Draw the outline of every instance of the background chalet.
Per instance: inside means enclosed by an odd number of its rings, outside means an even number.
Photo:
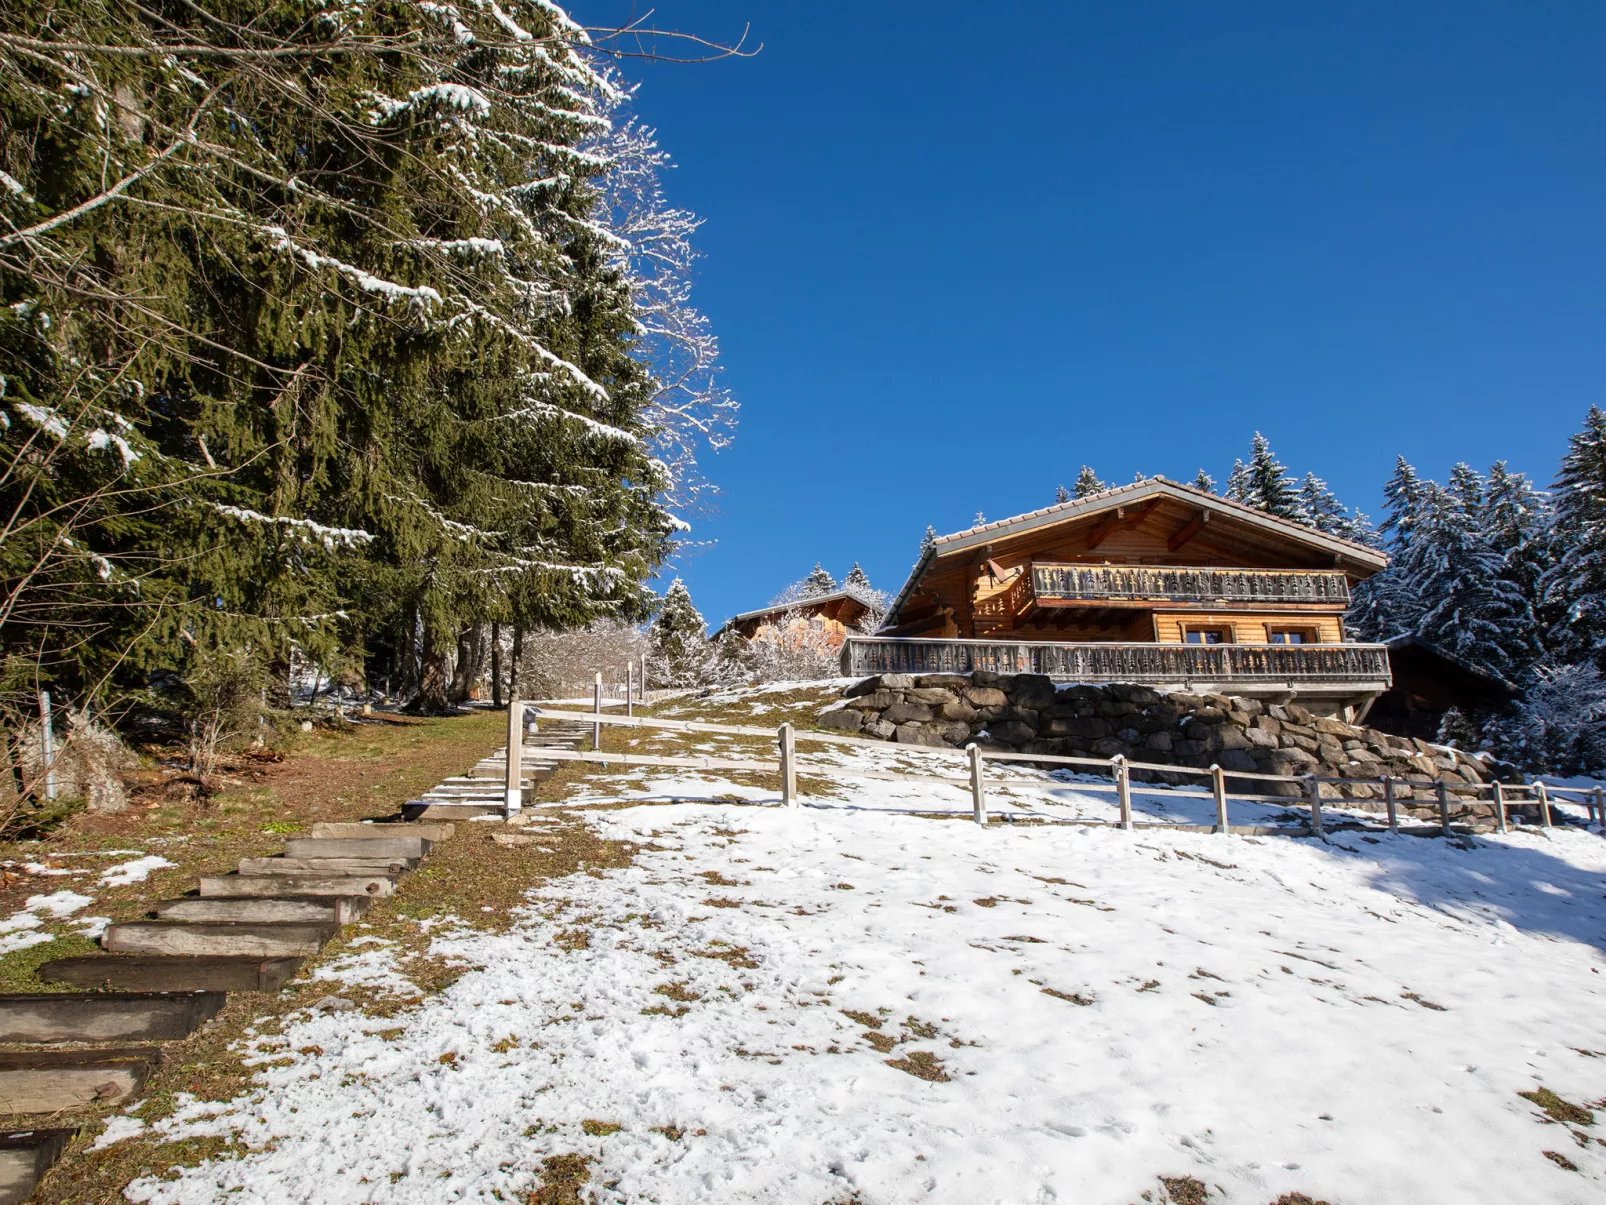
[[[1299,701],[1313,710],[1358,720],[1392,680],[1385,646],[1347,642],[1342,625],[1352,586],[1387,566],[1384,553],[1162,478],[1154,478],[935,539],[923,552],[876,637],[849,637],[841,659],[844,674],[963,672],[1039,673],[1059,681],[1135,683]]]

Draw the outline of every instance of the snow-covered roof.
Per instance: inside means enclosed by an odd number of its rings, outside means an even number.
[[[1213,510],[1379,571],[1387,567],[1389,557],[1383,552],[1222,497],[1218,495],[1160,477],[1153,477],[998,521],[985,523],[951,534],[937,537],[927,546],[886,613],[888,622],[892,621],[933,557],[956,552],[1035,529],[1157,496],[1167,496],[1207,510]]]
[[[867,607],[870,605],[857,591],[844,589],[821,595],[802,597],[737,614],[727,619],[711,639],[716,637],[738,622],[773,614],[781,614],[792,610],[845,599],[849,599]]]

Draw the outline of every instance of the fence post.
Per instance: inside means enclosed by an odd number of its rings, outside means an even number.
[[[41,727],[41,750],[43,762],[45,792],[47,799],[54,800],[57,796],[57,787],[55,771],[55,747],[50,697],[48,690],[41,690],[38,695],[38,699]]]
[[[640,681],[639,688],[641,701],[646,702],[646,693],[648,688],[647,657],[645,653],[640,655]]]
[[[972,743],[966,746],[970,768],[970,781],[973,800],[973,813],[975,822],[985,828],[987,822],[987,816],[983,777],[983,767],[981,751],[978,745]]]
[[[1492,785],[1493,791],[1493,799],[1496,815],[1497,830],[1502,833],[1507,832],[1507,823],[1506,806],[1503,785],[1499,780],[1495,780]]]
[[[783,805],[792,808],[798,807],[795,764],[795,731],[790,723],[783,723],[778,730],[778,743],[780,755],[781,792]]]
[[[1213,764],[1209,767],[1216,814],[1216,832],[1225,835],[1231,833],[1228,820],[1227,803],[1224,772],[1218,764]]]
[[[1120,827],[1124,830],[1131,831],[1134,827],[1132,815],[1130,788],[1130,773],[1125,756],[1118,755],[1111,760],[1115,773],[1120,820]]]
[[[1546,784],[1541,780],[1535,783],[1535,790],[1540,809],[1541,825],[1548,828],[1552,822]]]
[[[1319,783],[1316,774],[1307,775],[1306,785],[1307,799],[1311,817],[1311,827],[1314,835],[1325,839],[1320,797]]]
[[[1452,834],[1450,820],[1449,799],[1447,785],[1442,778],[1435,780],[1436,791],[1439,808],[1441,825],[1441,835],[1449,838]]]
[[[1383,775],[1382,780],[1387,815],[1388,827],[1391,833],[1398,834],[1398,810],[1394,792],[1394,778],[1389,775]]]
[[[1600,830],[1606,833],[1606,793],[1601,786],[1594,787],[1593,793]]]
[[[633,716],[634,694],[634,663],[627,661],[627,675],[625,687],[626,711],[627,717]]]
[[[602,715],[602,675],[600,671],[595,673],[594,683],[594,715],[598,716]],[[593,724],[593,751],[600,750],[600,746],[603,726],[599,722]]]
[[[518,698],[512,698],[508,706],[505,787],[505,810],[510,814],[522,809],[522,746],[524,733],[523,704]]]

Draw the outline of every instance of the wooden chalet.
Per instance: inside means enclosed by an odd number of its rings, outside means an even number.
[[[925,550],[874,637],[850,637],[843,649],[843,673],[1033,672],[1066,682],[1123,682],[1293,700],[1322,712],[1358,718],[1391,681],[1386,648],[1346,641],[1342,623],[1352,586],[1387,566],[1384,553],[1162,478],[1150,479],[938,538]]]
[[[739,614],[726,621],[712,638],[716,640],[729,631],[748,639],[786,639],[786,627],[799,621],[817,621],[832,649],[840,647],[849,634],[871,609],[865,602],[850,591],[838,591],[828,594],[795,600]]]

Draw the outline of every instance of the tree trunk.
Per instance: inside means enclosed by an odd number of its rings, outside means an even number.
[[[500,622],[492,621],[491,626],[491,666],[492,700],[494,708],[499,709],[503,706],[503,693],[501,671]]]
[[[448,714],[455,711],[448,697],[449,677],[448,669],[449,659],[446,650],[440,647],[426,627],[424,637],[417,691],[405,709],[409,714],[424,715]]]
[[[508,680],[508,687],[510,695],[515,698],[520,697],[519,679],[523,649],[524,631],[522,625],[515,625],[511,653]]]
[[[469,699],[474,685],[479,679],[484,667],[486,639],[484,622],[476,622],[463,629],[457,637],[457,660],[451,683],[449,697],[453,703],[461,703]]]

